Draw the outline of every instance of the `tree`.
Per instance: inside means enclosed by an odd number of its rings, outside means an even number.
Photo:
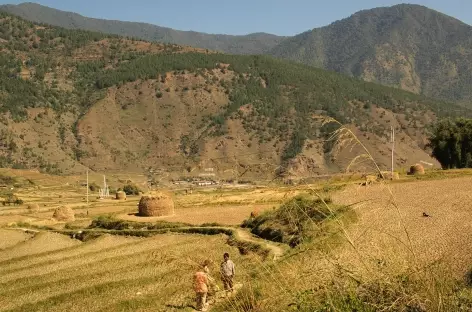
[[[97,192],[100,188],[100,186],[93,182],[94,183],[89,184],[89,187],[90,191],[95,192]]]
[[[437,159],[444,169],[459,168],[472,168],[472,119],[459,118],[455,120],[445,119],[440,121],[434,125],[430,136],[428,146],[433,149],[431,156]]]
[[[128,195],[139,195],[140,191],[140,190],[136,185],[132,184],[128,184],[123,187],[123,191]]]

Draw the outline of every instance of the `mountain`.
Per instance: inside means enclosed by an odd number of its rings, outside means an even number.
[[[364,80],[404,89],[412,92],[459,103],[470,106],[472,101],[472,27],[458,20],[422,6],[405,4],[360,11],[347,18],[333,23],[325,27],[316,28],[293,37],[279,37],[274,35],[259,33],[243,36],[213,35],[194,32],[179,31],[147,24],[87,18],[74,13],[66,12],[31,3],[0,6],[1,10],[20,16],[31,21],[64,27],[70,29],[81,29],[133,37],[151,41],[171,43],[196,47],[233,54],[265,54],[353,76]]]
[[[70,29],[77,29],[95,31],[112,34],[137,38],[149,41],[153,41],[177,44],[191,46],[234,54],[259,54],[269,50],[283,40],[286,37],[276,36],[271,34],[261,33],[255,33],[243,36],[236,36],[216,34],[209,34],[190,31],[180,31],[169,28],[161,27],[145,23],[128,22],[90,18],[84,17],[75,13],[58,10],[37,4],[33,3],[24,3],[17,5],[4,5],[0,6],[0,10],[19,16],[27,20],[39,23],[43,23]]]
[[[450,103],[432,100],[412,93],[367,82],[323,70],[265,56],[244,56],[228,55],[191,47],[142,41],[92,32],[39,25],[0,11],[0,167],[37,168],[50,173],[82,173],[85,167],[98,171],[127,172],[132,171],[160,173],[155,178],[167,179],[206,174],[205,168],[212,168],[218,177],[249,179],[284,177],[303,177],[343,171],[360,150],[357,146],[351,151],[352,138],[345,133],[337,141],[327,140],[338,127],[333,118],[346,125],[372,153],[381,168],[386,169],[390,163],[388,136],[392,125],[396,130],[396,165],[404,167],[421,160],[437,163],[429,157],[425,149],[427,125],[439,117],[472,115],[469,110]],[[352,170],[366,170],[372,166],[362,162]]]
[[[346,74],[366,80],[400,88],[418,93],[471,105],[472,101],[472,90],[470,86],[472,82],[472,27],[458,20],[423,6],[402,4],[393,6],[361,11],[345,19],[335,22],[328,26],[311,30],[291,38],[287,39],[270,51],[271,55]]]

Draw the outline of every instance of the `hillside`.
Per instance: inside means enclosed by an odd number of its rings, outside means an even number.
[[[472,79],[472,27],[458,20],[422,6],[405,4],[360,11],[345,19],[333,23],[325,27],[316,28],[293,37],[280,37],[268,34],[258,33],[242,36],[214,35],[195,32],[185,32],[147,24],[87,18],[74,13],[66,12],[31,3],[25,3],[18,5],[2,5],[0,9],[34,22],[44,23],[72,29],[82,29],[138,38],[146,40],[191,46],[234,54],[265,54],[339,72],[369,81],[396,87],[427,96],[469,105],[472,100],[472,90],[469,86]]]
[[[390,162],[387,140],[391,124],[397,131],[396,161],[398,166],[407,166],[419,160],[433,161],[424,150],[426,125],[439,116],[470,115],[469,111],[449,103],[433,101],[411,93],[366,82],[318,69],[261,56],[234,56],[208,52],[201,49],[133,40],[96,33],[36,25],[1,12],[0,19],[0,80],[1,110],[4,114],[0,121],[0,134],[2,138],[1,167],[32,167],[55,173],[83,172],[85,165],[97,171],[157,171],[165,179],[198,174],[205,168],[212,167],[220,177],[272,178],[277,174],[300,177],[344,170],[358,151],[326,141],[334,126],[325,124],[326,118],[335,118],[353,130],[385,169]]]
[[[191,46],[234,54],[259,54],[269,50],[286,37],[263,33],[255,33],[242,36],[235,36],[220,34],[209,34],[190,31],[180,31],[169,28],[143,23],[129,22],[89,18],[70,12],[66,12],[33,3],[23,3],[18,5],[1,5],[0,10],[16,15],[33,22],[42,23],[62,27],[69,29],[77,29],[102,32],[104,33],[137,38],[149,41],[153,41]]]
[[[347,18],[336,22],[328,26],[311,30],[286,40],[272,50],[271,55],[358,77],[365,80],[396,87],[437,98],[447,99],[469,105],[472,101],[472,90],[469,85],[472,80],[472,27],[453,18],[422,6],[414,5],[396,5],[396,6],[372,9],[358,12]]]

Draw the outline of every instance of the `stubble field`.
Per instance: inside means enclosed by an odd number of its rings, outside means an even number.
[[[432,267],[438,276],[462,280],[472,266],[472,208],[469,204],[472,198],[472,176],[459,176],[441,179],[407,179],[394,183],[383,183],[366,187],[351,182],[342,187],[332,187],[328,193],[334,203],[348,205],[357,213],[357,221],[350,224],[338,219],[337,230],[289,252],[275,261],[263,259],[254,253],[240,254],[237,247],[228,245],[228,235],[163,234],[147,237],[120,236],[106,234],[85,242],[54,232],[36,228],[43,225],[60,230],[67,224],[51,220],[53,208],[66,202],[74,207],[78,221],[69,223],[68,228],[86,228],[94,217],[109,214],[118,219],[150,222],[165,221],[190,223],[195,225],[216,222],[228,228],[237,228],[250,212],[270,209],[300,193],[319,192],[329,189],[326,184],[277,187],[238,189],[201,190],[188,195],[175,191],[176,215],[163,218],[141,218],[134,215],[139,197],[131,197],[121,202],[113,200],[94,201],[87,207],[83,201],[82,191],[65,186],[51,185],[46,193],[25,189],[23,197],[40,203],[40,212],[30,214],[25,207],[6,207],[0,211],[0,311],[192,311],[194,302],[191,278],[199,263],[207,258],[214,261],[213,271],[217,270],[222,254],[229,251],[238,267],[238,281],[242,283],[252,307],[245,311],[289,311],[289,306],[308,290],[313,301],[321,300],[326,294],[326,290],[338,284],[336,292],[343,288],[340,276],[366,284],[381,280],[392,288],[388,290],[399,298],[389,310],[394,311],[399,303],[422,296],[419,292],[412,297],[405,288],[395,294],[394,278],[413,272],[428,272]],[[225,306],[224,302],[212,307],[216,311],[243,311],[244,306],[233,303]],[[40,232],[25,232],[19,228],[31,227]]]
[[[191,311],[195,296],[192,292],[192,275],[202,261],[208,257],[216,263],[211,269],[216,270],[223,253],[229,251],[238,266],[238,280],[245,279],[245,266],[251,260],[250,256],[241,257],[236,249],[226,245],[224,237],[217,236],[183,235],[160,235],[147,238],[126,237],[106,235],[94,240],[84,243],[59,234],[41,233],[25,242],[17,244],[0,252],[0,311]]]

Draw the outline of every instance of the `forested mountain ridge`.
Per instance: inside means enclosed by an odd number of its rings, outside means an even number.
[[[255,33],[242,36],[238,36],[219,34],[209,34],[192,31],[181,31],[145,23],[129,22],[91,18],[85,17],[75,13],[58,10],[34,3],[24,3],[17,5],[6,5],[0,6],[0,10],[19,16],[29,21],[63,27],[67,29],[76,29],[103,32],[104,33],[137,38],[148,41],[152,41],[182,45],[191,46],[234,54],[260,54],[269,50],[283,40],[286,37],[263,33]]]
[[[269,34],[257,33],[244,36],[236,36],[205,34],[196,32],[184,32],[147,24],[104,20],[87,18],[74,13],[61,11],[32,3],[25,3],[18,5],[3,5],[0,9],[35,22],[45,23],[72,29],[81,29],[134,37],[152,41],[171,43],[190,46],[233,54],[265,54],[339,72],[369,81],[400,88],[420,94],[468,105],[472,102],[472,89],[469,87],[472,81],[472,27],[456,19],[423,6],[406,4],[371,9],[358,12],[349,17],[320,28],[316,28],[293,37],[281,37]]]
[[[264,56],[242,56],[228,55],[195,48],[147,42],[90,32],[34,24],[8,14],[0,13],[0,111],[0,133],[3,144],[0,150],[0,166],[39,168],[47,172],[60,173],[83,172],[85,166],[98,171],[142,171],[157,167],[168,178],[195,174],[200,168],[213,167],[218,174],[227,177],[272,178],[276,175],[301,177],[343,170],[356,153],[325,140],[334,127],[324,124],[323,120],[334,118],[350,127],[370,150],[383,169],[389,165],[388,136],[391,125],[397,130],[397,166],[404,166],[420,160],[432,161],[425,150],[425,127],[438,116],[469,115],[470,111],[449,103],[436,101],[404,91],[366,82],[331,72]]]
[[[459,102],[465,105],[472,105],[472,90],[470,86],[472,79],[472,27],[458,20],[423,6],[402,4],[389,7],[360,11],[345,19],[336,22],[328,26],[311,30],[286,40],[274,48],[270,53],[274,56],[343,73],[366,80],[400,88],[433,97]]]

